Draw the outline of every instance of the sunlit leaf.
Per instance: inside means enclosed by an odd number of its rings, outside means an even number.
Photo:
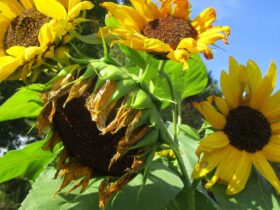
[[[276,195],[275,190],[254,170],[246,185],[245,189],[237,195],[231,196],[226,195],[226,186],[218,184],[214,185],[213,191],[215,198],[221,207],[221,209],[240,210],[280,210],[280,200],[279,195]]]
[[[41,84],[34,84],[24,87],[23,87],[0,106],[0,123],[1,121],[12,120],[22,118],[32,118],[37,117],[42,109],[43,103],[43,102],[40,96],[41,92],[46,88]]]
[[[37,177],[46,165],[54,158],[55,154],[47,151],[42,150],[41,147],[46,143],[45,139],[37,142],[29,144],[22,149],[13,151],[10,151],[2,157],[0,159],[0,183],[10,180],[17,177],[24,177],[33,180]]]
[[[138,194],[142,181],[142,177],[140,174],[128,184],[122,191],[117,194],[117,196],[108,203],[106,210],[160,210],[174,198],[183,186],[180,178],[160,162],[152,162],[150,169],[150,173],[146,185],[138,198]],[[58,190],[61,183],[59,179],[53,180],[55,169],[53,168],[47,168],[36,181],[31,191],[23,203],[20,209],[22,210],[39,209],[56,209],[87,210],[99,210],[98,205],[98,187],[100,181],[93,183],[92,181],[88,189],[83,194],[79,194],[78,190],[66,195],[64,192],[59,193],[53,198],[54,193]]]

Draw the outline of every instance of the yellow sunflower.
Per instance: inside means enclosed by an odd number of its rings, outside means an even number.
[[[118,38],[112,41],[112,44],[119,43],[126,45],[134,49],[138,50],[151,52],[157,54],[163,55],[170,59],[183,63],[187,69],[186,61],[189,57],[189,53],[203,53],[207,59],[213,58],[212,51],[209,46],[219,40],[223,40],[226,44],[230,33],[230,28],[227,26],[212,26],[212,24],[216,18],[216,11],[212,8],[208,8],[199,14],[195,19],[191,20],[190,15],[190,3],[186,0],[161,0],[161,7],[159,8],[150,0],[131,0],[132,5],[133,7],[107,2],[100,4],[107,9],[112,16],[116,19],[119,24],[118,27],[103,28],[102,31],[105,34],[109,34],[117,36]]]
[[[229,74],[223,71],[221,74],[221,86],[224,97],[210,97],[207,102],[195,103],[194,105],[198,110],[211,124],[216,131],[202,140],[196,152],[197,156],[202,156],[195,168],[192,175],[196,179],[204,176],[216,168],[215,173],[204,187],[209,188],[219,181],[227,184],[227,194],[231,195],[238,193],[243,190],[250,175],[253,165],[264,178],[268,180],[278,193],[280,193],[280,183],[269,161],[280,162],[280,110],[279,106],[280,100],[280,91],[273,93],[276,82],[276,65],[272,62],[265,76],[263,78],[259,68],[256,63],[249,60],[247,66],[239,65],[234,58],[230,58]],[[216,110],[210,103],[215,102]]]
[[[79,23],[79,18],[77,18],[82,10],[87,10],[93,8],[93,4],[89,1],[71,0],[0,0],[0,74],[0,82],[8,78],[19,69],[15,78],[26,78],[30,72],[31,68],[39,65],[43,62],[42,58],[54,55],[53,48],[61,42],[63,37]]]

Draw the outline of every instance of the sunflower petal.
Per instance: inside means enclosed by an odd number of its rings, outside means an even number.
[[[56,20],[65,20],[67,15],[66,10],[62,4],[55,0],[34,0],[35,5],[38,11],[43,14]]]
[[[1,82],[6,79],[13,73],[15,72],[17,68],[23,64],[23,61],[19,58],[15,58],[11,56],[3,56],[1,57],[0,58],[0,82]]]
[[[276,122],[276,123],[271,124],[271,129],[273,134],[280,134],[280,122]]]
[[[266,75],[256,89],[256,90],[252,95],[252,97],[249,104],[252,108],[259,109],[261,109],[263,106],[265,102],[270,96],[275,86],[276,82],[276,66],[274,62],[272,62]]]
[[[279,180],[276,175],[273,169],[269,163],[260,152],[256,152],[256,153],[250,155],[253,163],[256,168],[262,175],[266,180],[268,180],[275,189],[278,194],[280,193],[280,184]]]
[[[140,15],[146,18],[146,21],[151,21],[155,19],[160,17],[160,13],[159,10],[155,4],[150,0],[131,0],[131,2],[133,6],[138,12]]]
[[[0,3],[0,10],[2,13],[3,14],[8,17],[12,19],[13,19],[17,16],[23,12],[23,9],[19,2],[16,0],[1,0]]]
[[[226,120],[224,116],[215,110],[213,106],[208,102],[203,102],[199,103],[195,103],[193,104],[194,106],[205,118],[214,128],[219,129],[223,129],[226,123]]]
[[[140,15],[138,13],[134,8],[128,6],[115,4],[116,3],[106,2],[105,2],[100,5],[104,7],[105,7],[124,28],[128,28],[128,29],[140,32],[140,31],[144,25],[145,27],[146,22],[144,18]]]
[[[203,152],[212,152],[213,150],[221,148],[227,146],[229,143],[228,137],[226,135],[223,131],[218,131],[208,136],[202,140],[200,142],[199,146],[196,151],[196,155],[199,156]]]
[[[249,88],[249,92],[252,93],[253,93],[257,90],[256,89],[261,82],[262,80],[262,74],[260,69],[256,63],[254,62],[255,61],[249,60],[245,69],[245,70],[247,74]]]
[[[249,156],[248,155],[245,151],[242,151],[239,157],[239,159],[236,170],[233,174],[226,191],[228,195],[232,195],[238,193],[243,190],[246,184],[250,174],[252,166],[252,163]]]
[[[20,2],[26,10],[28,10],[32,9],[33,5],[33,0],[20,0]]]
[[[278,138],[273,136],[272,139],[274,140],[270,140],[270,142],[263,148],[261,152],[265,157],[266,158],[271,161],[276,162],[280,162],[280,140],[279,136]]]
[[[190,5],[188,1],[189,0],[176,0],[174,1],[175,5],[174,12],[174,16],[178,18],[188,20],[190,15]]]
[[[280,106],[279,108],[280,100],[280,90],[278,91],[267,99],[264,103],[263,107],[262,107],[261,111],[267,118],[270,122],[279,121],[280,117]]]
[[[200,178],[204,176],[214,169],[222,160],[226,157],[228,150],[223,148],[224,149],[220,149],[213,151],[215,152],[208,153],[200,160],[198,164],[196,164],[192,173],[192,178]]]
[[[89,10],[93,8],[94,6],[91,2],[87,1],[82,1],[84,2],[81,2],[77,4],[73,7],[68,12],[67,20],[69,21],[75,18],[79,15],[82,10]]]
[[[216,20],[216,13],[215,9],[211,8],[207,8],[196,17],[191,23],[194,28],[195,28],[198,33],[201,33],[205,31],[209,28],[210,28],[212,23]]]
[[[231,79],[227,73],[223,71],[222,70],[220,81],[221,88],[226,101],[230,109],[238,107],[239,103],[238,92],[236,88],[235,87],[236,84],[234,85]]]

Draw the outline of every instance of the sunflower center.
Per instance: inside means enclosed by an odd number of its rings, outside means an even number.
[[[227,117],[227,122],[224,131],[227,135],[230,141],[231,145],[241,150],[244,150],[248,152],[253,153],[261,149],[268,143],[271,136],[271,129],[270,124],[262,113],[254,109],[247,106],[239,106],[239,107],[230,111]]]
[[[185,20],[174,17],[169,16],[164,18],[156,19],[154,20],[149,22],[142,30],[142,34],[146,36],[146,37],[159,39],[165,43],[169,44],[173,49],[177,49],[176,48],[182,39],[187,38],[192,38],[196,39],[198,34],[197,32],[191,24],[190,22]]]
[[[90,167],[96,176],[120,176],[125,173],[125,170],[131,166],[133,162],[133,149],[120,159],[108,169],[111,159],[116,152],[119,140],[124,136],[125,130],[121,130],[115,134],[110,134],[100,135],[100,131],[96,128],[96,123],[92,121],[90,113],[85,106],[86,100],[86,96],[71,100],[64,109],[63,104],[66,98],[64,97],[59,98],[57,102],[56,112],[54,116],[54,126],[68,151],[73,157],[77,158],[82,165]]]
[[[40,13],[34,8],[33,8],[29,10],[26,10],[15,18],[16,19],[12,20],[6,32],[4,40],[4,49],[6,50],[11,47],[16,46],[22,46],[26,47],[33,46],[39,46],[39,42],[38,37],[40,28],[47,22],[48,22],[49,18]]]

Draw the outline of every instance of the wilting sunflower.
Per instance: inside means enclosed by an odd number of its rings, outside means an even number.
[[[78,17],[81,11],[93,8],[93,4],[89,1],[55,0],[0,0],[0,23],[1,27],[0,32],[0,82],[8,78],[12,75],[17,79],[21,78],[23,79],[27,77],[33,67],[35,68],[42,64],[44,57],[54,56],[54,49],[61,43],[67,32],[73,29],[81,21]]]
[[[280,162],[280,111],[279,107],[280,97],[280,91],[273,94],[273,90],[276,83],[276,67],[274,63],[271,64],[266,75],[263,78],[259,68],[256,63],[249,60],[247,66],[240,65],[232,58],[230,58],[229,74],[222,72],[221,77],[221,86],[224,97],[210,97],[207,102],[196,103],[195,106],[199,111],[212,125],[216,131],[212,134],[202,140],[196,152],[197,156],[203,156],[196,166],[192,174],[195,179],[204,176],[216,168],[215,173],[205,187],[209,188],[219,181],[227,184],[227,194],[235,194],[243,190],[250,175],[253,165],[263,177],[268,180],[278,193],[280,193],[280,183],[269,161]],[[210,104],[214,101],[218,111]]]
[[[203,53],[207,59],[213,58],[212,51],[209,46],[219,40],[223,40],[226,44],[230,33],[230,28],[227,26],[212,26],[212,24],[216,18],[216,11],[212,8],[208,8],[201,13],[193,20],[190,17],[190,3],[186,0],[161,0],[161,7],[159,8],[150,0],[131,0],[132,7],[117,4],[109,2],[102,3],[101,5],[106,8],[109,12],[117,21],[119,25],[118,27],[103,28],[103,33],[117,36],[117,38],[112,41],[112,44],[120,43],[137,50],[146,51],[165,56],[170,59],[183,63],[187,69],[186,61],[189,57],[189,53]]]
[[[91,178],[99,177],[104,178],[99,187],[99,206],[103,209],[111,195],[120,190],[142,170],[149,155],[153,156],[157,147],[158,135],[158,130],[155,123],[150,118],[152,110],[150,97],[143,91],[139,88],[138,83],[126,77],[124,73],[122,76],[115,70],[119,68],[109,65],[109,68],[105,68],[99,72],[99,76],[104,74],[107,79],[94,77],[95,71],[90,67],[85,73],[75,80],[77,72],[69,74],[53,83],[51,90],[43,95],[45,102],[45,106],[39,119],[39,134],[41,135],[43,130],[49,127],[53,133],[47,144],[45,145],[45,149],[52,150],[57,143],[62,141],[64,148],[60,155],[57,166],[57,176],[63,177],[63,182],[59,190],[63,190],[72,180],[81,179],[81,181],[71,188],[69,192],[79,187],[84,191],[87,187]]]

